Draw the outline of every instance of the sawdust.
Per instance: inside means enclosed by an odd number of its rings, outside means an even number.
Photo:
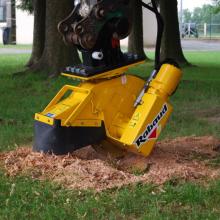
[[[124,157],[119,159],[111,159],[99,154],[90,146],[83,149],[79,150],[73,154],[64,156],[47,155],[40,153],[32,152],[30,147],[21,147],[11,152],[0,154],[0,162],[3,162],[7,175],[11,176],[22,175],[28,175],[35,179],[43,180],[47,179],[63,185],[65,187],[72,189],[93,189],[97,191],[101,191],[110,188],[121,187],[125,185],[143,182],[158,184],[162,184],[174,178],[179,178],[192,181],[199,181],[216,178],[220,176],[220,169],[208,165],[210,160],[217,158],[220,154],[219,152],[220,146],[220,140],[210,137],[185,137],[172,140],[166,140],[158,143],[153,152],[147,159],[130,153]]]

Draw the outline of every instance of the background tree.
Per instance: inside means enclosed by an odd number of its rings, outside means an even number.
[[[62,40],[62,37],[58,31],[57,28],[58,23],[68,15],[73,10],[74,6],[72,0],[46,0],[46,8],[45,31],[45,38],[44,49],[41,57],[38,62],[33,67],[39,70],[46,70],[50,76],[51,75],[58,74],[65,66],[73,64],[79,63],[80,61],[78,54],[75,47],[67,45],[66,46]]]
[[[17,7],[21,9],[30,12],[28,13],[33,13],[34,8],[33,3],[34,5],[33,1],[35,0],[21,0],[18,2],[18,6]]]
[[[129,36],[128,48],[128,52],[132,53],[137,54],[141,57],[147,58],[145,53],[144,50],[143,31],[143,14],[141,2],[136,0],[132,0],[130,1],[130,5],[132,16],[131,14],[132,21],[131,21],[133,26],[131,32]]]
[[[196,24],[210,23],[210,17],[212,17],[212,22],[215,23],[219,23],[220,21],[220,13],[218,13],[216,9],[219,7],[215,7],[215,5],[206,4],[201,7],[196,7],[192,12],[187,9],[183,10],[183,17],[184,23],[198,23]]]
[[[30,12],[34,11],[34,27],[32,53],[29,61],[27,64],[28,67],[31,68],[35,66],[40,59],[43,53],[45,44],[45,29],[46,5],[46,1],[44,0],[34,0],[29,8],[31,8]],[[24,0],[26,1],[28,0]]]
[[[160,0],[160,11],[162,16],[164,20],[164,32],[162,41],[161,56],[161,60],[166,60],[164,59],[170,58],[175,60],[181,65],[187,65],[189,64],[185,57],[184,56],[181,45],[180,35],[178,17],[177,0]]]
[[[62,36],[58,33],[57,26],[59,22],[66,17],[73,10],[74,6],[74,1],[70,0],[61,0],[63,1],[55,0],[22,0],[20,6],[24,9],[30,12],[34,11],[34,36],[32,54],[30,59],[27,65],[30,70],[38,71],[42,71],[48,74],[48,76],[53,76],[59,74],[65,66],[80,63],[78,53],[75,47],[65,45],[62,40]]]
[[[205,23],[210,23],[210,15],[214,14],[213,6],[211,5],[206,4],[201,7],[196,7],[193,12],[192,19],[193,23],[198,23],[196,24]]]
[[[183,22],[186,23],[190,23],[192,20],[192,12],[188,9],[184,9],[183,12]]]
[[[213,0],[213,1],[215,8],[215,13],[216,13],[220,12],[220,0]]]

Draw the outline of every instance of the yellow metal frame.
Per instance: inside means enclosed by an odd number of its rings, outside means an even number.
[[[119,147],[141,154],[145,156],[149,155],[152,150],[155,143],[166,124],[171,114],[173,109],[169,102],[169,97],[175,90],[181,78],[182,74],[180,70],[174,66],[169,64],[164,64],[158,73],[156,77],[150,84],[149,88],[143,96],[142,101],[136,108],[134,105],[135,101],[142,90],[145,83],[144,80],[132,75],[125,75],[112,78],[109,80],[97,80],[91,81],[91,78],[80,84],[77,87],[65,85],[49,104],[44,111],[35,115],[35,119],[52,126],[55,119],[61,121],[61,126],[70,127],[100,127],[104,123],[108,141]],[[128,67],[124,67],[118,70],[108,72],[92,78],[93,79],[100,79],[107,76],[116,76],[120,72],[124,72]],[[71,92],[70,96],[64,97],[67,91]]]

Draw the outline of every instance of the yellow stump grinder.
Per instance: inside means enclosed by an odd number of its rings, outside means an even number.
[[[75,7],[71,14],[65,19],[59,23],[58,28],[65,42],[71,45],[77,46],[82,55],[82,64],[66,67],[62,74],[80,82],[77,86],[69,85],[65,85],[42,112],[35,114],[35,131],[34,150],[57,154],[66,154],[89,145],[102,145],[107,150],[108,146],[130,151],[146,156],[150,154],[161,132],[165,126],[170,116],[173,109],[169,102],[169,98],[175,91],[180,81],[182,73],[178,66],[174,61],[170,60],[160,63],[160,48],[163,29],[163,21],[154,0],[148,4],[141,2],[144,7],[155,13],[158,25],[158,31],[155,60],[155,67],[147,81],[137,76],[130,74],[126,74],[128,68],[144,62],[144,59],[135,54],[123,53],[120,47],[120,40],[125,38],[129,35],[132,24],[129,11],[129,0],[81,0],[75,2]]]

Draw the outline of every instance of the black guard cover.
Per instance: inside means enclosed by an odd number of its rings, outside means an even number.
[[[104,124],[100,127],[62,127],[60,120],[56,120],[53,126],[37,121],[35,121],[34,126],[34,141],[33,150],[39,152],[49,153],[53,153],[59,155],[70,153],[76,150],[89,145],[98,143],[102,140],[105,139],[106,135]]]

